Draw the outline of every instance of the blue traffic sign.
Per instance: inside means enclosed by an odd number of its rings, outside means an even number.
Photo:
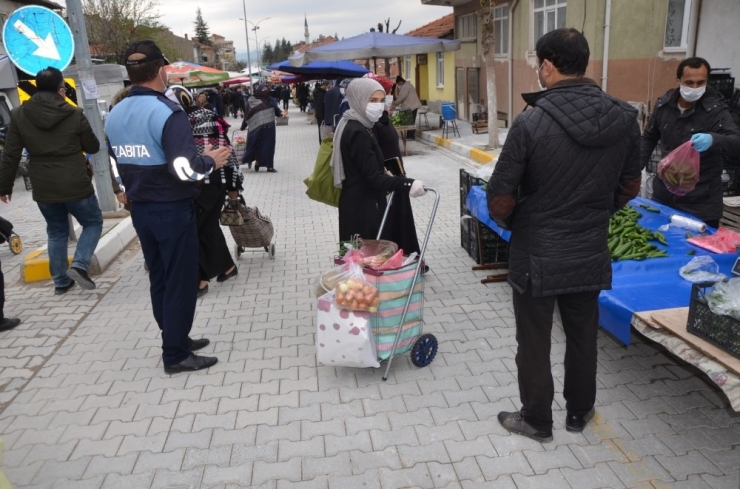
[[[13,64],[23,71],[34,76],[40,71],[50,66],[62,70],[66,69],[71,62],[74,54],[74,39],[70,28],[61,16],[49,9],[37,6],[25,6],[13,12],[8,18],[3,28],[3,40],[6,52]]]

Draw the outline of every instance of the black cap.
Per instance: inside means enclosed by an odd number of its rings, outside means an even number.
[[[153,41],[149,40],[142,40],[130,44],[124,54],[124,58],[126,66],[131,66],[138,65],[161,59],[164,60],[164,65],[169,65],[169,62],[161,51]],[[133,56],[138,54],[144,57],[136,56],[133,59],[129,59]]]

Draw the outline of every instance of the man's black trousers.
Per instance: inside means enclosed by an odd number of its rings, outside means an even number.
[[[148,203],[134,202],[132,208],[132,220],[140,241],[144,257],[149,270],[151,300],[154,317],[162,333],[164,366],[170,366],[185,360],[191,354],[188,344],[188,338],[193,322],[197,298],[198,278],[198,243],[194,204],[191,200],[163,203]]]
[[[521,412],[525,421],[538,430],[549,432],[552,428],[552,405],[554,393],[550,354],[551,346],[551,335],[554,307],[558,304],[566,337],[564,395],[568,412],[572,414],[585,414],[594,406],[596,390],[596,369],[597,349],[596,344],[598,325],[598,291],[532,298],[530,286],[523,295],[514,290],[513,302],[516,320],[518,346],[516,360],[522,408]]]

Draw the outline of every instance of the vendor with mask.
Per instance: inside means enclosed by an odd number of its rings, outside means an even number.
[[[694,190],[683,196],[671,194],[659,177],[653,180],[653,199],[674,208],[690,213],[712,227],[718,227],[723,211],[721,175],[725,156],[740,155],[740,132],[720,94],[707,85],[711,66],[705,59],[694,57],[683,60],[677,67],[677,81],[680,87],[671,89],[659,98],[642,136],[641,145],[641,165],[644,169],[659,140],[663,157],[690,139],[700,155],[700,179]]]
[[[349,241],[355,234],[366,239],[376,239],[387,203],[387,193],[393,191],[397,193],[406,193],[412,197],[418,197],[425,194],[423,182],[400,176],[390,176],[385,173],[383,152],[371,132],[374,124],[379,120],[385,109],[385,92],[378,82],[369,78],[357,78],[349,84],[346,93],[350,108],[343,115],[337,126],[334,138],[334,149],[331,162],[335,188],[343,188],[338,206],[339,216],[339,241]],[[389,230],[384,229],[383,239],[390,239]]]

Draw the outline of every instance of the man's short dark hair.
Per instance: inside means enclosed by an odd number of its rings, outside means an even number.
[[[686,67],[697,69],[702,66],[706,67],[708,75],[711,71],[710,65],[706,59],[699,57],[691,57],[683,60],[678,64],[676,75],[678,79],[682,78],[685,66]]]
[[[142,84],[154,80],[158,75],[161,67],[165,66],[164,60],[160,59],[136,65],[126,66],[127,73],[132,84]]]
[[[39,72],[36,77],[36,85],[38,91],[53,92],[57,92],[60,88],[64,88],[64,79],[63,74],[59,69],[52,67],[47,67],[47,68]]]
[[[550,61],[562,75],[570,75],[583,76],[587,68],[590,54],[588,43],[585,37],[580,32],[573,28],[560,28],[551,31],[542,36],[536,43],[536,54],[540,65],[546,60]]]

